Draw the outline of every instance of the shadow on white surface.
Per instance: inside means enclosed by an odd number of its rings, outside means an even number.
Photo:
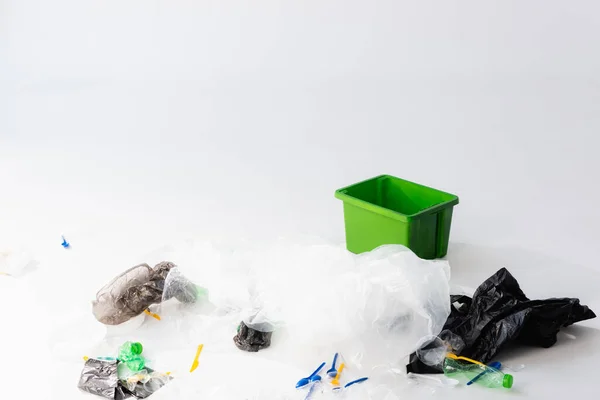
[[[514,246],[502,247],[483,246],[463,243],[451,243],[448,259],[452,269],[451,281],[456,284],[475,288],[499,269],[503,267],[507,268],[517,280],[527,297],[531,299],[541,299],[555,297],[573,297],[578,298],[585,304],[596,310],[600,310],[600,298],[597,288],[597,284],[600,280],[600,271],[573,263],[560,257]],[[596,260],[589,261],[595,264]]]

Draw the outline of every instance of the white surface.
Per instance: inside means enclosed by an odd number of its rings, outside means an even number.
[[[509,267],[529,297],[572,296],[600,311],[600,267],[596,257],[600,223],[598,137],[600,109],[598,38],[600,6],[591,0],[569,5],[561,1],[448,2],[358,1],[249,2],[147,1],[1,1],[0,8],[0,248],[28,248],[46,272],[64,276],[61,296],[94,294],[101,283],[83,279],[107,264],[129,267],[162,244],[193,236],[237,235],[254,237],[302,232],[343,241],[342,205],[332,197],[334,189],[377,174],[390,173],[458,194],[462,200],[454,215],[449,258],[455,283],[474,287],[501,266]],[[586,395],[592,393],[600,341],[598,319],[564,331],[556,347],[515,352],[502,358],[528,366],[515,375],[516,388],[510,393],[458,388],[444,398],[527,396],[535,398]],[[28,292],[27,280],[0,282],[2,319],[0,376],[14,383],[5,392],[31,384],[31,353],[47,357],[48,321],[68,318],[57,308],[38,309],[45,294]],[[66,254],[59,243],[62,232],[78,251]],[[65,276],[63,265],[79,265],[78,275]],[[76,385],[79,369],[63,372]],[[429,398],[428,390],[416,390],[413,396]]]

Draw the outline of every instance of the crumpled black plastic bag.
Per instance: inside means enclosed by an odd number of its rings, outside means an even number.
[[[556,343],[559,330],[574,323],[597,317],[587,306],[581,305],[578,298],[554,298],[543,300],[531,300],[526,297],[516,280],[506,268],[502,268],[478,287],[472,299],[467,296],[451,296],[451,312],[439,337],[445,342],[451,345],[454,353],[487,363],[507,344],[512,341],[522,344],[548,348]],[[437,373],[441,371],[425,364],[413,353],[406,371],[417,373]]]
[[[244,322],[240,322],[236,336],[234,336],[233,340],[238,349],[250,352],[257,352],[262,349],[268,348],[271,343],[272,332],[264,332],[248,327]]]

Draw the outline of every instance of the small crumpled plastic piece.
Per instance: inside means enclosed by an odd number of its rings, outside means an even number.
[[[526,297],[516,280],[506,268],[502,268],[478,287],[472,299],[467,296],[451,296],[452,310],[439,337],[453,353],[487,363],[509,342],[516,341],[522,344],[548,348],[556,343],[559,330],[574,323],[597,317],[593,311],[583,304],[576,298],[554,298],[543,300],[531,300]],[[437,373],[442,371],[434,366],[426,364],[417,356],[418,352],[411,355],[407,372],[420,373]],[[440,346],[431,341],[427,346]]]
[[[178,273],[172,281],[177,283],[169,291],[165,297],[165,283],[169,278],[171,271],[176,271],[176,264],[164,261],[152,268],[147,264],[143,264],[133,267],[117,277],[99,291],[93,304],[93,313],[97,320],[106,325],[119,325],[141,314],[153,304],[157,304],[166,299],[174,297],[183,302],[195,301],[195,286]]]
[[[247,326],[244,322],[240,322],[237,334],[233,339],[236,346],[241,350],[252,352],[257,352],[262,349],[268,348],[271,343],[272,331],[265,332],[258,330],[256,326],[253,328]]]
[[[156,372],[149,368],[146,369],[138,373],[125,381],[121,380],[118,384],[123,387],[123,392],[138,399],[144,399],[148,397],[168,383],[168,382],[174,378],[168,375]]]
[[[117,361],[106,361],[94,359],[88,359],[83,368],[78,386],[81,390],[109,399],[115,399],[118,386]]]
[[[194,303],[201,298],[207,298],[209,294],[207,290],[196,285],[186,278],[181,272],[178,267],[173,266],[165,280],[164,285],[164,289],[161,301],[164,302],[172,298],[176,298],[180,302],[185,304]]]
[[[24,251],[19,250],[15,251],[4,251],[0,250],[0,276],[3,275],[15,277],[20,277],[35,270],[38,264],[38,262],[31,257],[31,255]]]

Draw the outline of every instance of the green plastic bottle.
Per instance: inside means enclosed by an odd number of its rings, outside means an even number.
[[[122,363],[126,364],[127,368],[132,371],[135,372],[142,370],[145,366],[145,359],[140,355],[143,351],[143,347],[141,343],[137,342],[125,342],[119,349],[118,360]]]
[[[511,388],[513,384],[513,377],[509,374],[505,374],[499,370],[492,367],[474,363],[450,358],[446,358],[444,361],[443,368],[444,373],[447,377],[455,379],[464,383],[476,378],[475,383],[490,388],[498,388],[502,387],[507,388]]]

